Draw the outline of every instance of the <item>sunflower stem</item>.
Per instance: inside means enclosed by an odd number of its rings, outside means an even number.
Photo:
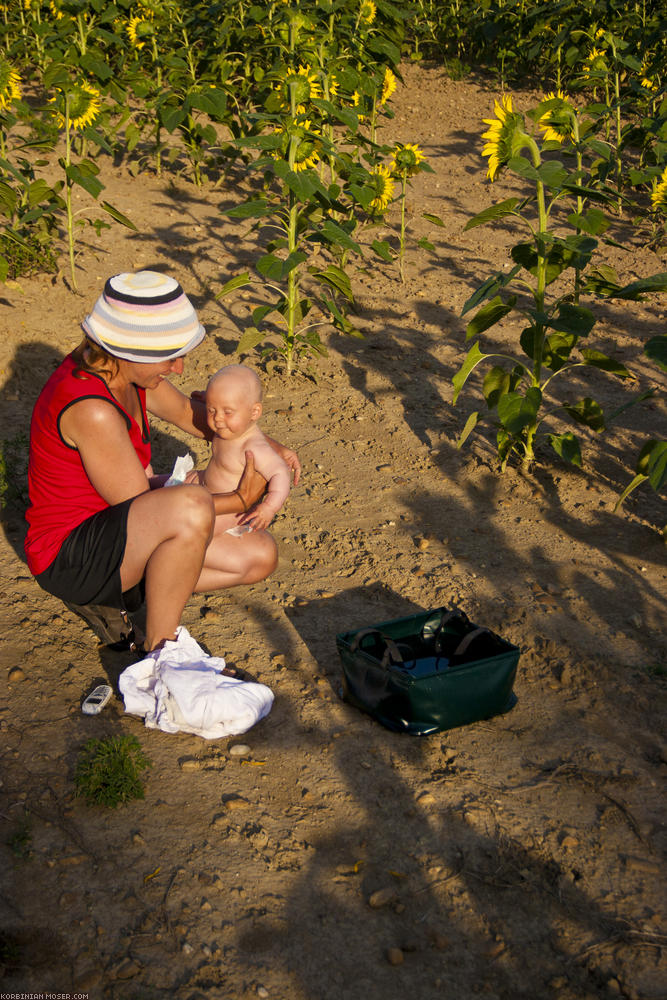
[[[72,207],[72,182],[67,171],[71,165],[71,135],[70,112],[70,94],[65,93],[65,165],[66,214],[67,220],[68,252],[73,290],[78,293],[75,271],[74,244],[74,221]]]

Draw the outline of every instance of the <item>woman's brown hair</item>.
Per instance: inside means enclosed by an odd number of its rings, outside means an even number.
[[[86,372],[110,379],[117,375],[119,368],[118,359],[86,335],[71,354],[76,366],[75,376],[82,377]]]

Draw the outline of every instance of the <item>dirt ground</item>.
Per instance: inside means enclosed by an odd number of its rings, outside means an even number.
[[[17,497],[3,509],[1,621],[0,954],[3,993],[57,991],[115,1000],[265,998],[296,1000],[451,997],[656,1000],[667,997],[664,781],[667,767],[665,730],[665,503],[648,489],[638,490],[619,515],[612,510],[645,437],[664,433],[664,411],[658,399],[626,411],[611,434],[586,440],[584,472],[553,461],[525,474],[497,475],[491,432],[458,452],[454,443],[480,392],[477,378],[453,409],[451,380],[465,349],[460,308],[480,280],[504,262],[516,235],[508,228],[462,230],[468,217],[512,191],[505,178],[489,187],[480,155],[480,132],[497,92],[482,81],[451,81],[438,69],[407,67],[385,139],[420,142],[435,172],[415,179],[409,204],[410,234],[430,237],[436,250],[409,252],[404,286],[391,265],[373,262],[353,276],[363,341],[331,334],[313,378],[265,373],[265,430],[298,450],[305,474],[273,526],[282,561],[272,578],[248,589],[197,596],[185,608],[184,623],[196,639],[270,686],[277,696],[269,717],[241,738],[212,742],[148,730],[115,699],[99,718],[84,718],[78,706],[95,681],[115,679],[130,659],[99,646],[83,624],[33,582],[22,556],[23,522]],[[104,170],[108,200],[136,222],[138,234],[116,227],[83,239],[78,297],[67,288],[66,274],[29,278],[1,289],[2,436],[20,468],[32,405],[55,363],[79,341],[78,324],[110,273],[139,268],[165,269],[183,281],[210,333],[177,382],[188,393],[230,356],[253,301],[243,293],[215,302],[220,285],[254,259],[254,237],[219,214],[240,195],[224,186],[199,191],[182,179],[133,178],[121,163]],[[341,700],[335,633],[425,609],[456,604],[521,647],[514,710],[501,717],[422,739],[391,733]],[[78,752],[88,737],[135,733],[152,762],[144,799],[113,811],[90,807],[74,796],[73,771]],[[665,327],[665,301],[601,305],[597,346],[610,348],[638,373],[640,389],[656,380],[640,346]],[[607,255],[627,281],[665,269],[666,261],[634,240]],[[187,447],[203,463],[206,448],[155,424],[154,466],[164,472]],[[587,391],[612,408],[637,391],[600,376]],[[511,341],[512,326],[489,332],[486,344]],[[444,228],[424,221],[422,211],[442,216]],[[382,889],[383,906],[368,903]]]

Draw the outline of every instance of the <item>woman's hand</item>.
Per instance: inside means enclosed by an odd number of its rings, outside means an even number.
[[[260,473],[255,470],[253,453],[246,450],[245,455],[246,464],[236,489],[234,492],[238,494],[244,506],[244,512],[246,512],[263,496],[267,486],[267,481]]]

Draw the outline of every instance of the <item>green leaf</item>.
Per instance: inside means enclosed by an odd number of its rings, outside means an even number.
[[[427,220],[439,227],[443,227],[444,223],[442,219],[438,216],[430,213],[422,213],[422,217]]]
[[[254,327],[250,326],[244,331],[236,347],[236,353],[246,353],[252,350],[260,344],[265,338],[265,334]]]
[[[493,326],[512,310],[516,302],[516,296],[511,296],[505,304],[499,296],[495,296],[492,300],[481,307],[466,327],[466,341],[478,335]]]
[[[532,360],[535,360],[537,349],[536,345],[538,336],[539,336],[538,331],[534,325],[532,325],[523,329],[520,336],[520,345],[525,354]]]
[[[387,262],[392,263],[394,258],[391,253],[390,244],[386,241],[382,241],[374,240],[372,244],[371,243],[372,248],[379,257]]]
[[[236,276],[225,283],[222,288],[215,297],[216,301],[222,298],[232,291],[251,282],[249,272],[244,272]]]
[[[468,418],[461,434],[456,442],[456,448],[460,449],[476,426],[480,414],[476,411],[470,414]]]
[[[500,272],[486,279],[469,298],[461,309],[461,316],[465,315],[469,310],[497,294],[502,288],[506,287],[521,270],[521,265],[517,264],[510,272],[506,273]]]
[[[458,396],[469,376],[478,364],[486,358],[493,356],[484,354],[480,350],[477,342],[475,342],[470,349],[463,363],[452,379],[452,383],[454,387],[453,404],[456,403]]]
[[[563,167],[559,161],[553,160],[542,162],[538,169],[538,173],[540,178],[546,187],[560,189],[568,178],[568,173]]]
[[[604,413],[601,407],[596,401],[589,397],[585,397],[576,403],[564,406],[565,411],[576,421],[590,428],[597,433],[600,433],[605,427]]]
[[[347,317],[339,308],[334,301],[323,295],[322,302],[330,314],[333,321],[334,326],[343,332],[358,339],[364,339],[363,333],[353,326]]]
[[[548,324],[552,329],[573,335],[578,338],[589,334],[596,321],[594,313],[590,310],[581,306],[576,306],[570,303],[561,303],[558,308],[558,315],[549,319]]]
[[[667,477],[667,441],[651,439],[641,449],[636,468],[637,473],[647,476],[653,489],[657,492],[662,488]]]
[[[611,266],[602,264],[592,268],[588,274],[584,291],[588,293],[604,297],[613,297],[620,288],[619,280],[615,270]]]
[[[667,291],[667,272],[662,272],[643,279],[640,279],[624,286],[615,291],[608,294],[608,297],[633,300],[641,300],[644,293],[659,292]]]
[[[612,374],[622,379],[628,379],[635,380],[635,376],[620,362],[605,355],[598,351],[590,349],[583,349],[582,354],[588,365]]]
[[[417,245],[421,248],[430,251],[434,251],[436,246],[425,237],[421,237],[417,242]]]
[[[553,372],[559,371],[567,362],[577,339],[576,335],[557,332],[546,337],[544,343],[543,360],[546,366]]]
[[[108,202],[103,200],[100,205],[114,220],[134,231],[138,231],[137,226],[126,216]]]
[[[538,171],[526,157],[521,156],[517,156],[511,158],[508,162],[508,168],[521,177],[535,181],[540,180],[540,175]]]
[[[180,107],[174,108],[161,108],[159,112],[159,116],[161,123],[168,133],[172,133],[182,124],[186,116],[184,109]]]
[[[600,209],[594,208],[590,208],[587,212],[581,213],[573,213],[568,216],[568,223],[584,232],[594,236],[603,234],[609,227],[610,223],[605,214]]]
[[[667,335],[658,335],[650,339],[646,344],[644,348],[644,352],[648,358],[655,362],[662,370],[667,371]]]
[[[0,255],[0,282],[4,282],[7,280],[9,268],[9,263],[4,256]]]
[[[510,390],[511,381],[509,373],[500,366],[493,366],[484,378],[482,391],[488,407],[491,409],[497,406],[500,398]]]
[[[320,230],[320,234],[329,243],[361,254],[361,249],[358,244],[354,241],[342,227],[330,220],[326,220]]]
[[[280,281],[285,280],[291,271],[302,263],[307,259],[307,255],[301,251],[294,251],[284,260],[280,259],[274,254],[267,254],[259,259],[256,266],[259,273],[271,280]]]
[[[266,199],[260,198],[258,199],[252,199],[228,210],[224,214],[230,217],[243,219],[248,218],[259,218],[271,214],[271,210]]]
[[[92,197],[96,199],[104,188],[104,185],[92,174],[85,170],[81,169],[81,165],[71,164],[65,167],[65,172],[70,183],[78,185],[85,189]]]
[[[623,491],[614,507],[614,511],[616,512],[627,498],[631,492],[633,492],[635,488],[648,479],[648,476],[641,474],[637,474]]]
[[[311,271],[314,277],[320,282],[328,285],[345,296],[349,301],[353,301],[354,296],[351,287],[350,279],[343,269],[335,265],[330,265],[323,271]]]
[[[537,416],[542,400],[542,393],[538,387],[532,386],[526,390],[525,396],[516,392],[510,392],[500,398],[497,407],[500,420],[504,428],[512,435],[518,435],[524,428],[536,425]]]
[[[560,435],[550,434],[547,436],[552,447],[561,458],[580,468],[582,467],[582,459],[580,446],[578,438],[571,432],[566,432]]]
[[[261,305],[255,308],[252,313],[252,321],[257,328],[265,317],[275,310],[275,304],[268,304],[264,305]]]
[[[510,198],[482,211],[467,222],[464,228],[465,231],[487,223],[503,217],[507,215],[512,214],[520,199],[516,198]],[[431,217],[425,215],[426,219]]]

